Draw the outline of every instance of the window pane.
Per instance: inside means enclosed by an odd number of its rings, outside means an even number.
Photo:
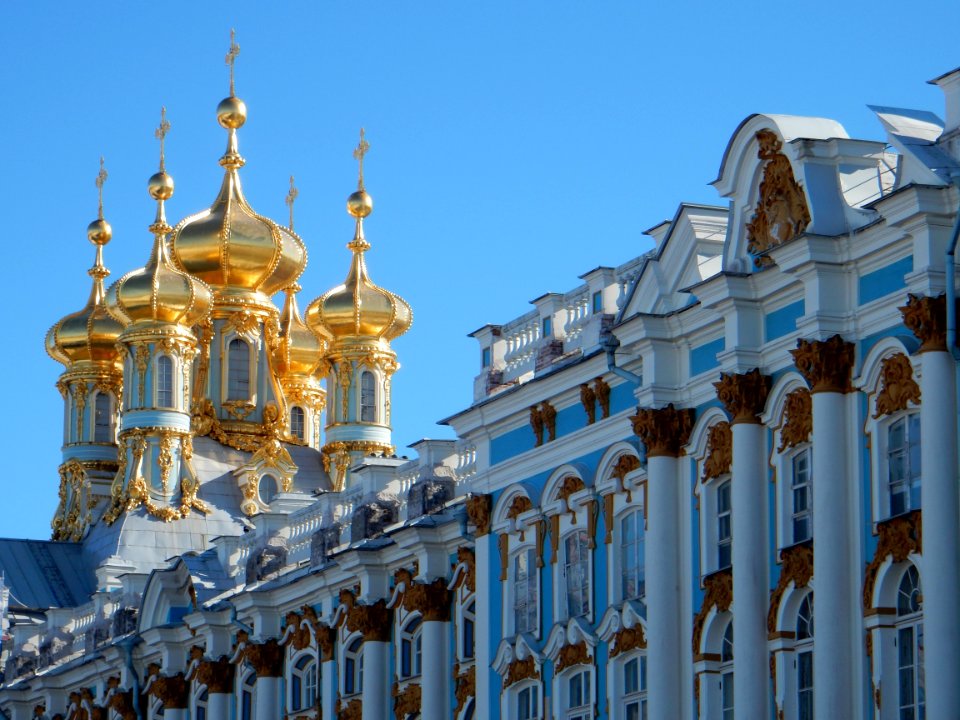
[[[375,377],[372,372],[364,371],[361,376],[361,415],[360,420],[363,422],[376,422],[376,396]]]
[[[165,408],[173,407],[173,381],[172,360],[166,356],[159,356],[156,367],[157,375],[156,385],[157,389],[157,406]]]
[[[291,434],[302,441],[304,438],[304,434],[305,416],[302,408],[295,406],[291,408],[290,426],[291,424]]]
[[[250,400],[250,383],[249,379],[250,365],[250,349],[247,343],[239,339],[232,339],[228,347],[228,400]]]

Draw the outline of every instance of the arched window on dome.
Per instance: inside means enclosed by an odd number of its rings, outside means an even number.
[[[305,435],[305,414],[303,409],[297,406],[292,406],[290,413],[290,426],[291,434],[296,438],[302,441]]]
[[[160,408],[174,408],[173,396],[174,397],[173,361],[168,355],[161,355],[157,358],[156,367],[156,406]]]
[[[360,418],[361,422],[377,422],[377,406],[376,379],[373,372],[368,371],[364,371],[361,375],[360,410]]]
[[[904,573],[899,585],[897,596],[897,611],[896,634],[898,678],[898,717],[903,720],[921,720],[925,715],[924,650],[925,644],[922,617],[922,592],[919,574],[916,567],[911,564]]]
[[[96,395],[94,411],[94,442],[110,443],[114,441],[112,403],[111,396],[107,393],[101,392]]]
[[[250,399],[250,345],[239,338],[235,338],[228,344],[228,383],[227,400],[236,400],[245,401]]]

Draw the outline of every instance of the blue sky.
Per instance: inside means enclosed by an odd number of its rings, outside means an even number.
[[[144,186],[158,161],[153,132],[164,104],[173,127],[167,140],[167,166],[178,187],[167,208],[172,221],[209,206],[218,190],[225,137],[213,110],[229,88],[224,58],[233,26],[241,47],[236,93],[248,103],[249,118],[240,135],[245,192],[256,210],[285,223],[288,176],[297,178],[296,228],[310,249],[301,306],[344,279],[352,227],[343,202],[357,181],[352,151],[362,124],[371,144],[365,176],[377,207],[366,224],[371,277],[409,300],[416,314],[412,331],[395,343],[402,366],[394,381],[394,439],[400,448],[422,437],[449,437],[435,422],[468,406],[480,359],[476,343],[465,334],[489,322],[503,323],[529,310],[531,298],[577,285],[577,276],[599,265],[617,265],[651,247],[643,231],[673,214],[679,201],[720,203],[712,187],[726,142],[742,118],[753,112],[819,115],[838,119],[853,137],[883,139],[867,103],[943,110],[940,91],[924,82],[960,64],[946,29],[960,27],[960,4],[917,0],[906,14],[900,2],[731,3],[498,0],[483,2],[275,2],[61,3],[7,0],[0,11],[0,77],[2,81],[0,204],[6,223],[7,304],[5,349],[0,360],[9,398],[0,420],[5,451],[0,537],[47,537],[55,505],[63,404],[53,384],[62,368],[43,352],[43,333],[60,317],[83,306],[93,254],[84,229],[97,214],[94,180],[102,153],[110,175],[104,194],[105,212],[115,231],[104,257],[114,279],[147,260],[153,207]]]

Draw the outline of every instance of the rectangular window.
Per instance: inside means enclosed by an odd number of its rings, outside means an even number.
[[[535,563],[534,551],[527,550],[518,554],[514,560],[514,630],[515,634],[526,633],[536,633],[538,620],[538,575]]]
[[[809,447],[793,457],[792,464],[793,468],[792,481],[792,524],[793,544],[809,540],[812,536],[812,494],[810,452]]]
[[[542,320],[542,336],[544,339],[552,337],[552,321],[551,317],[544,317]]]
[[[590,611],[591,581],[590,574],[588,541],[586,532],[579,531],[567,536],[564,542],[565,554],[564,575],[566,583],[567,613],[567,618],[586,616]]]
[[[730,567],[731,561],[732,527],[731,520],[731,486],[729,481],[725,481],[717,488],[717,532],[718,570]]]
[[[539,716],[539,695],[537,686],[525,688],[519,692],[517,698],[518,702],[517,711],[517,716],[518,720],[536,720]]]
[[[603,300],[601,291],[595,291],[592,296],[592,310],[593,314],[598,314],[602,313],[603,309]]]
[[[636,599],[644,597],[645,589],[644,520],[640,511],[633,511],[621,520],[621,561],[622,583],[622,599]]]
[[[569,679],[568,690],[568,705],[569,709],[565,717],[569,720],[589,720],[591,714],[589,708],[591,701],[590,677],[588,672],[582,672],[574,675]]]
[[[625,714],[626,720],[646,720],[647,715],[646,692],[646,655],[631,659],[624,666],[624,692]]]
[[[168,408],[173,407],[173,373],[172,360],[166,356],[160,356],[157,361],[156,369],[157,375],[156,388],[157,386],[157,407]]]
[[[482,368],[488,368],[491,364],[491,347],[486,347],[482,349]]]
[[[921,430],[919,413],[915,413],[896,421],[889,426],[887,433],[888,482],[890,515],[895,516],[920,507],[921,497],[921,476],[920,443]]]
[[[798,720],[813,720],[813,654],[810,650],[797,654],[797,681],[798,703]]]
[[[922,623],[900,628],[897,635],[898,659],[899,720],[923,720],[925,716],[925,694],[923,661],[924,649],[923,628]]]

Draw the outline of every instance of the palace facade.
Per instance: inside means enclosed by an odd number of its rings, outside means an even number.
[[[166,120],[159,128],[161,166],[148,185],[157,206],[145,265],[108,285],[104,254],[112,234],[102,208],[87,233],[96,250],[88,302],[50,328],[46,349],[65,368],[57,384],[64,402],[60,498],[50,541],[0,540],[1,717],[79,720],[471,719],[900,720],[960,718],[960,495],[957,474],[957,351],[953,252],[960,229],[960,69],[936,79],[946,98],[945,122],[932,112],[874,106],[886,138],[855,140],[833,119],[753,114],[734,130],[714,181],[722,206],[684,204],[648,232],[655,249],[616,267],[596,267],[570,292],[543,294],[519,318],[475,330],[479,364],[470,407],[445,420],[458,439],[419,441],[414,461],[398,457],[391,437],[390,380],[399,366],[390,342],[412,326],[410,306],[369,279],[364,222],[374,207],[363,178],[364,138],[356,150],[361,178],[347,205],[354,224],[342,286],[300,301],[306,244],[292,229],[255,213],[242,192],[239,136],[248,109],[232,90],[216,111],[227,138],[222,184],[211,207],[170,226],[163,206],[175,188],[162,159]]]

